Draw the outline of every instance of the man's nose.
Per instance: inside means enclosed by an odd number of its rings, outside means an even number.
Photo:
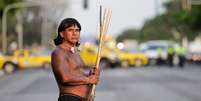
[[[77,31],[75,30],[73,30],[73,35],[77,35]]]
[[[73,34],[76,34],[76,30],[73,30]]]

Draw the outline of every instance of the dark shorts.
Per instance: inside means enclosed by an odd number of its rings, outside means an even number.
[[[62,94],[64,95],[60,95],[58,99],[58,101],[87,101],[87,99],[74,94]]]

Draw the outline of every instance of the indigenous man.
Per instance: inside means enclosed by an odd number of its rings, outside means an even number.
[[[58,28],[58,35],[56,39],[54,39],[54,44],[55,42],[56,47],[52,53],[51,58],[52,70],[54,74],[59,90],[59,96],[58,101],[87,101],[87,97],[89,96],[89,92],[91,88],[90,84],[97,84],[99,80],[99,76],[100,72],[99,69],[94,68],[87,74],[82,71],[82,69],[84,66],[84,64],[79,54],[75,52],[75,47],[78,45],[80,37],[81,26],[79,22],[76,19],[72,18],[63,19]]]

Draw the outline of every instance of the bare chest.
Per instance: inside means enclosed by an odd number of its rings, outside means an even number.
[[[69,65],[71,69],[76,70],[78,70],[84,67],[84,64],[81,58],[78,54],[72,53],[67,53],[66,56],[66,61],[68,65]]]

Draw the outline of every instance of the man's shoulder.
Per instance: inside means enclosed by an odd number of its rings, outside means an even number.
[[[62,50],[57,47],[52,51],[51,55],[54,56],[61,55],[65,54],[64,53]]]

